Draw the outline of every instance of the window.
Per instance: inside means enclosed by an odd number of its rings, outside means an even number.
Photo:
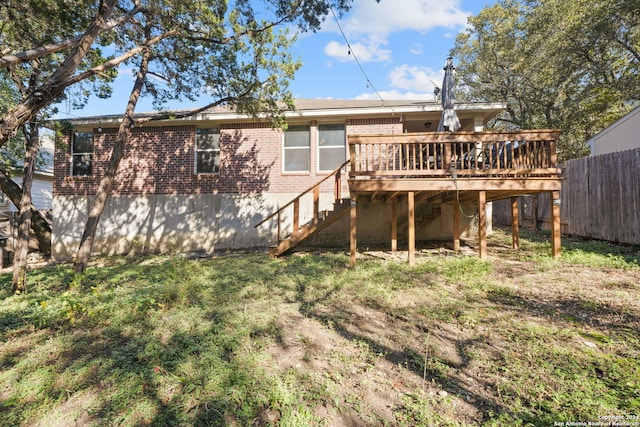
[[[92,174],[93,144],[93,134],[89,132],[74,132],[72,136],[71,153],[72,160],[71,171],[71,176],[84,176]]]
[[[309,171],[310,161],[310,130],[308,125],[298,125],[294,126],[289,126],[284,134],[284,172],[305,172]]]
[[[196,130],[196,173],[208,174],[217,174],[220,170],[220,130],[212,128],[205,128]]]
[[[0,191],[0,206],[4,206],[8,204],[7,198],[6,197],[4,193],[5,192]]]
[[[332,171],[344,163],[346,158],[345,141],[345,126],[342,124],[329,124],[327,125],[319,125],[318,130],[319,140],[318,144],[319,150],[319,164],[318,169],[321,171]]]

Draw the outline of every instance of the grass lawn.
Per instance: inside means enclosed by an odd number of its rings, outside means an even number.
[[[444,250],[420,250],[414,268],[384,252],[361,254],[355,268],[347,269],[348,257],[342,253],[320,252],[298,253],[277,260],[255,253],[222,255],[205,260],[174,256],[120,257],[97,259],[84,276],[75,276],[69,264],[30,270],[28,292],[11,295],[10,272],[0,273],[0,425],[5,426],[190,426],[526,426],[542,426],[573,422],[640,426],[640,248],[564,237],[562,258],[551,259],[548,235],[522,233],[520,251],[510,250],[508,234],[498,230],[490,239],[488,260]]]

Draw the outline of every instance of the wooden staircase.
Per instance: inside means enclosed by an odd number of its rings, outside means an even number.
[[[271,256],[279,256],[294,248],[306,239],[323,230],[349,212],[350,203],[350,199],[342,199],[334,203],[334,209],[330,211],[323,211],[315,224],[313,221],[303,225],[295,232],[285,238],[279,240],[277,245],[271,247],[269,251]]]
[[[289,251],[308,238],[320,232],[349,212],[350,204],[350,198],[342,199],[341,194],[342,178],[343,170],[351,161],[347,161],[313,186],[301,193],[295,198],[255,225],[256,228],[277,217],[277,232],[278,240],[276,244],[269,249],[270,256],[279,256]],[[320,191],[320,185],[333,177],[335,181],[333,210],[320,211],[319,207]],[[307,223],[300,225],[300,204],[302,197],[309,193],[313,193],[313,218]],[[291,229],[283,233],[282,226],[285,215],[288,209],[293,209]]]

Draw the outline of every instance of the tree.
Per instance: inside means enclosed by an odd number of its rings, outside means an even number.
[[[214,8],[203,3],[165,0],[160,7],[145,9],[139,27],[121,27],[118,42],[126,51],[135,46],[144,46],[141,56],[137,56],[138,72],[109,162],[92,205],[74,264],[76,272],[83,272],[87,264],[100,217],[105,207],[127,141],[130,137],[131,127],[135,125],[134,111],[138,100],[143,93],[151,94],[158,104],[184,97],[192,99],[204,91],[208,92],[214,101],[202,109],[222,104],[231,105],[238,111],[255,116],[259,114],[270,118],[274,126],[282,125],[282,112],[293,107],[287,86],[300,64],[292,59],[287,52],[294,39],[287,30],[275,31],[276,26],[296,22],[304,28],[315,28],[320,22],[316,13],[327,13],[329,4],[325,2],[312,2],[293,4],[284,1],[274,2],[271,10],[262,5],[258,9],[249,1],[241,1],[231,10],[222,7]],[[160,79],[165,85],[158,85],[148,78],[150,74]],[[268,19],[258,19],[259,13],[266,13]],[[299,16],[307,17],[300,21]]]
[[[470,30],[459,35],[452,53],[456,57],[457,71],[466,97],[470,100],[500,100],[508,105],[505,114],[498,119],[498,125],[513,128],[560,128],[563,132],[558,148],[560,158],[565,160],[587,154],[586,140],[627,112],[640,101],[640,81],[638,74],[640,58],[640,19],[637,13],[637,0],[594,0],[587,2],[580,0],[502,0],[469,19]]]
[[[15,244],[14,272],[12,286],[14,291],[21,291],[25,290],[28,251],[32,227],[39,243],[40,250],[44,253],[50,253],[50,243],[51,229],[49,224],[41,213],[31,203],[31,186],[36,165],[44,163],[42,157],[38,157],[38,128],[32,123],[27,132],[23,132],[0,149],[2,156],[0,160],[0,190],[7,194],[12,202],[19,210],[19,234]],[[2,100],[0,110],[5,109],[16,101],[18,95],[15,90],[0,78],[0,96]],[[10,178],[12,171],[23,165],[23,187],[21,188]]]
[[[68,1],[54,0],[20,3],[15,0],[0,4],[0,15],[4,24],[0,27],[0,37],[14,53],[0,57],[0,69],[10,74],[21,67],[27,68],[47,59],[46,72],[39,73],[20,103],[0,120],[0,147],[13,137],[21,126],[35,119],[38,112],[65,96],[71,86],[101,81],[108,83],[115,69],[124,64],[138,66],[138,76],[124,115],[117,144],[96,198],[99,202],[90,216],[75,265],[77,271],[84,271],[97,225],[133,123],[133,114],[139,96],[152,95],[159,106],[174,99],[186,98],[192,99],[204,92],[211,96],[211,106],[223,103],[232,106],[239,112],[270,117],[275,126],[282,123],[281,110],[291,106],[291,97],[287,90],[288,84],[299,64],[286,53],[292,39],[286,29],[275,32],[277,26],[296,25],[302,30],[317,30],[330,8],[346,11],[352,0],[273,0],[269,2],[237,0],[230,7],[226,1],[130,0],[75,0],[78,6],[68,13]],[[108,46],[116,52],[110,57],[104,57],[99,46]],[[33,16],[28,24],[21,23],[18,16]],[[102,94],[108,94],[108,86],[102,86]],[[24,7],[30,8],[31,15],[24,14]],[[53,23],[49,29],[47,18]],[[29,32],[32,25],[37,31]],[[86,29],[79,34],[77,28]]]

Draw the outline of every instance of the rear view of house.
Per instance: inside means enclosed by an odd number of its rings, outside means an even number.
[[[394,101],[297,100],[296,111],[287,112],[287,131],[272,129],[268,123],[237,114],[227,108],[217,108],[184,119],[149,121],[135,128],[118,172],[111,197],[101,219],[93,250],[106,254],[148,251],[212,252],[217,250],[272,246],[281,241],[283,228],[312,221],[321,213],[335,210],[336,186],[341,187],[345,199],[356,195],[347,180],[326,180],[305,196],[311,203],[300,203],[297,212],[283,213],[279,219],[268,217],[353,158],[348,142],[350,138],[383,135],[390,138],[435,131],[441,116],[442,106],[433,102]],[[54,259],[67,259],[75,254],[91,204],[117,134],[119,116],[100,116],[73,120],[68,144],[59,147],[55,154],[52,251]],[[367,190],[369,196],[359,202],[358,231],[360,242],[387,242],[391,232],[392,204],[376,209],[378,202],[387,200]],[[427,197],[415,212],[423,223],[418,229],[418,238],[449,239],[453,231],[453,203],[431,203]],[[457,103],[456,109],[462,127],[459,132],[481,132],[488,121],[503,109],[503,104]],[[345,217],[314,238],[316,243],[347,246],[349,242],[349,220]],[[489,167],[491,159],[478,151],[480,162],[473,163],[476,170]],[[432,152],[432,167],[447,171],[449,160],[439,166]],[[376,172],[370,176],[359,175],[359,181],[380,179]],[[345,177],[355,170],[352,165],[344,168]],[[462,204],[474,205],[476,200],[461,200]],[[494,163],[499,161],[497,150],[492,152]],[[470,220],[463,220],[462,228],[467,227]],[[396,172],[409,176],[414,172]]]

